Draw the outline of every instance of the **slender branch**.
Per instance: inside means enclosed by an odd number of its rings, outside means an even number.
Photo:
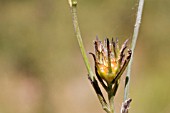
[[[87,69],[89,77],[89,81],[90,80],[93,87],[95,91],[102,106],[104,110],[108,113],[110,113],[110,111],[107,104],[105,99],[101,91],[95,78],[89,63],[86,53],[83,43],[79,27],[78,23],[77,12],[77,1],[75,0],[68,0],[70,6],[73,22],[75,32],[79,45],[81,52],[82,55]]]
[[[77,15],[77,1],[75,0],[68,0],[71,10],[73,22],[75,34],[77,38],[81,52],[81,53],[83,57],[84,62],[86,66],[87,70],[92,81],[93,81],[94,77],[94,75],[90,66],[86,53],[83,43],[80,30],[79,27]]]
[[[136,45],[136,43],[138,36],[140,26],[142,14],[144,4],[144,0],[139,0],[138,13],[137,11],[136,23],[135,24],[133,36],[131,48],[132,52],[133,53]],[[131,70],[133,58],[133,56],[134,55],[132,54],[131,59],[127,68],[127,73],[125,83],[125,88],[124,97],[124,101],[127,100],[129,90],[130,80]]]

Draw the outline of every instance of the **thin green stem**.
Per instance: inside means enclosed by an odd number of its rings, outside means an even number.
[[[138,12],[137,13],[136,21],[134,29],[134,31],[133,35],[131,49],[133,51],[131,52],[134,53],[135,48],[136,44],[136,43],[138,36],[140,26],[142,15],[143,8],[144,4],[144,0],[139,0]],[[131,70],[133,58],[133,56],[134,55],[132,54],[131,59],[127,68],[127,72],[125,84],[124,99],[124,101],[127,100],[128,95],[129,91],[130,80]]]
[[[73,22],[75,33],[78,41],[82,56],[83,56],[83,59],[87,69],[89,77],[89,81],[90,80],[93,87],[96,92],[96,93],[101,104],[103,109],[108,113],[110,113],[110,111],[103,95],[98,85],[97,81],[96,81],[93,73],[88,60],[85,49],[83,43],[81,35],[79,26],[78,22],[77,13],[77,1],[75,0],[68,0],[71,10],[71,11]]]
[[[114,92],[113,94],[112,84],[108,84],[108,92],[107,90],[108,95],[109,105],[110,109],[110,113],[114,113]]]
[[[110,113],[114,113],[114,96],[111,96],[110,100],[109,98],[110,109]]]
[[[85,64],[90,77],[93,82],[94,78],[94,75],[90,66],[86,53],[83,43],[80,30],[78,22],[77,13],[77,1],[75,0],[68,0],[68,2],[69,2],[72,14],[73,23],[75,32],[75,34],[77,38],[79,45],[83,58]]]

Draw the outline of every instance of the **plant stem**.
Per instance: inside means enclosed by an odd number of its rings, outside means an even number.
[[[114,113],[114,95],[112,89],[112,84],[108,84],[108,97],[110,109],[110,113]]]
[[[111,96],[110,100],[109,98],[110,108],[110,113],[114,113],[114,96]]]
[[[94,76],[94,75],[90,66],[86,53],[83,43],[81,35],[79,26],[78,22],[77,13],[77,1],[75,0],[68,0],[68,2],[69,2],[72,14],[73,23],[76,36],[78,41],[82,56],[83,56],[83,59],[85,64],[90,77],[93,82]]]
[[[131,47],[132,53],[134,53],[134,48],[135,50],[136,43],[138,36],[140,26],[142,14],[144,4],[144,0],[139,0],[138,12],[137,13],[136,21],[135,25],[134,30],[132,41],[132,43]],[[129,91],[130,80],[131,70],[133,58],[133,54],[132,54],[131,59],[127,68],[127,73],[125,83],[124,99],[124,101],[127,100],[128,95]]]
[[[101,104],[103,109],[108,113],[110,113],[110,111],[103,95],[101,91],[95,78],[89,63],[86,53],[83,43],[81,35],[80,30],[78,23],[77,12],[77,1],[75,0],[68,0],[71,10],[72,17],[73,21],[74,29],[79,45],[83,59],[87,69],[89,77],[89,79],[93,87],[96,92],[98,98]]]

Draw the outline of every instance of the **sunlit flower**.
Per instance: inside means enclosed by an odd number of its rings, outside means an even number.
[[[95,54],[91,53],[89,54],[92,54],[95,62],[95,70],[97,77],[99,80],[99,81],[103,80],[109,84],[114,84],[120,78],[127,66],[131,57],[132,52],[129,50],[126,52],[129,54],[125,55],[124,52],[126,51],[127,45],[128,40],[127,39],[119,50],[118,40],[117,38],[115,42],[113,39],[113,37],[111,43],[107,37],[104,41],[104,45],[97,37],[95,41],[94,40],[95,50]]]

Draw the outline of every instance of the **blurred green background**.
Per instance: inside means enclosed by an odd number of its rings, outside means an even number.
[[[66,0],[0,0],[0,90],[0,112],[3,113],[104,113],[94,91],[91,86],[87,78],[87,72],[81,56],[78,44],[76,38],[75,38],[69,6]],[[170,62],[168,59],[170,55],[170,38],[168,34],[170,29],[170,0],[145,0],[144,12],[138,40],[134,55],[130,92],[130,96],[133,100],[131,106],[130,113],[169,113],[170,109],[170,79],[169,72]],[[127,38],[131,39],[133,31],[138,3],[138,0],[78,0],[78,13],[80,26],[86,50],[93,52],[93,41],[97,34],[102,41],[106,37],[118,37],[121,43]],[[116,96],[116,111],[119,112],[123,96],[124,77],[122,77],[122,82]],[[93,67],[93,60],[90,55],[88,55],[91,64]]]

